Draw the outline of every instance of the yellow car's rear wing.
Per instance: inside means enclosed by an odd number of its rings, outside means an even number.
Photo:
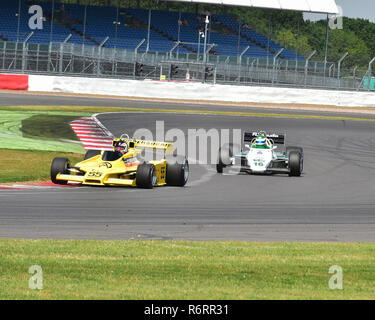
[[[128,138],[124,139],[121,139],[128,143],[128,145],[129,149],[142,148],[147,148],[163,150],[167,153],[165,154],[170,154],[173,152],[173,148],[174,144],[171,142],[160,142],[156,141],[140,140]],[[115,139],[112,144],[114,144],[116,140],[120,140],[119,139]]]
[[[167,142],[148,141],[146,140],[135,140],[129,139],[128,143],[130,148],[133,141],[135,149],[136,148],[139,147],[143,148],[147,148],[158,149],[166,151],[166,153],[172,152],[173,150],[173,143]]]

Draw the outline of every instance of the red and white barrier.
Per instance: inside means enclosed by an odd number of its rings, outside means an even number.
[[[27,75],[20,75],[4,74],[0,74],[0,89],[5,90],[28,90],[29,86],[29,76]]]
[[[53,92],[106,95],[124,97],[129,97],[163,99],[190,100],[202,103],[206,101],[251,103],[304,104],[349,107],[375,107],[375,93],[371,92],[338,91],[328,90],[300,89],[254,86],[215,85],[189,82],[167,82],[146,80],[142,81],[132,80],[74,77],[48,76],[35,75],[25,76],[16,76],[8,75],[3,80],[3,85],[0,89],[11,88],[18,90],[24,90],[42,92]]]
[[[359,92],[324,90],[283,88],[273,87],[251,86],[217,85],[188,82],[179,83],[177,82],[167,82],[146,80],[142,81],[136,80],[130,80],[72,77],[43,76],[30,75],[29,91],[36,91],[61,92],[73,93],[107,95],[125,97],[195,100],[200,102],[209,101],[235,102],[256,103],[299,104],[327,105],[331,106],[354,107],[375,107],[375,94],[372,92]]]

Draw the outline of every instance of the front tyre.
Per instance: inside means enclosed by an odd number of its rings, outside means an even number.
[[[56,159],[55,157],[51,165],[51,172],[50,170],[51,177],[51,181],[55,184],[66,185],[68,181],[61,180],[57,180],[57,176],[59,173],[62,174],[68,174],[69,172],[68,167],[69,169],[70,164],[69,160],[65,158],[63,158],[57,157]]]
[[[300,176],[302,172],[303,168],[303,159],[301,153],[300,153],[296,151],[291,151],[289,154],[289,165],[288,163],[289,169],[289,176]]]
[[[189,164],[187,159],[178,157],[178,158],[171,162],[167,161],[166,174],[166,181],[167,185],[183,187],[187,182],[189,177]]]
[[[141,163],[143,164],[139,165],[137,170],[136,177],[136,183],[137,187],[148,189],[152,189],[157,183],[157,179],[155,166],[153,164],[147,163]]]

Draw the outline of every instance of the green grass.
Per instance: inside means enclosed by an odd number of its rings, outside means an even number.
[[[50,140],[60,139],[75,140],[80,141],[69,124],[71,122],[80,117],[74,116],[57,115],[41,114],[37,114],[26,119],[21,121],[22,127],[22,131],[23,137],[28,138],[34,138]]]
[[[248,299],[375,299],[375,244],[365,243],[276,243],[144,241],[46,240],[0,240],[0,299]],[[28,268],[33,265],[40,265],[43,270],[43,290],[28,289]],[[327,284],[331,276],[328,271],[332,265],[340,265],[343,270],[343,290],[330,290]]]
[[[37,150],[61,152],[84,153],[85,151],[72,130],[68,124],[69,120],[76,119],[90,114],[83,112],[61,111],[56,107],[54,111],[48,110],[38,110],[35,108],[24,108],[24,110],[13,107],[11,108],[0,108],[0,149]]]
[[[0,154],[1,158],[0,165],[0,183],[2,183],[32,181],[50,181],[50,169],[51,163],[54,157],[64,157],[70,159],[74,163],[78,162],[83,160],[83,155],[79,154],[65,153],[55,152],[39,151],[17,150],[0,149]]]

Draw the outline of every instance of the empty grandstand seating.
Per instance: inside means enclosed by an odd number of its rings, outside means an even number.
[[[118,13],[116,7],[88,6],[56,3],[53,11],[51,2],[42,2],[27,0],[22,0],[19,29],[18,33],[18,1],[10,0],[2,0],[0,4],[0,18],[2,22],[0,33],[0,40],[16,41],[17,37],[22,42],[31,31],[27,23],[31,16],[28,12],[30,4],[36,3],[43,7],[43,30],[35,30],[30,42],[36,43],[61,42],[71,33],[70,43],[90,45],[98,45],[108,36],[105,47],[114,47],[133,50],[142,39],[147,39],[148,35],[147,27],[149,16],[149,11],[144,9],[121,8]],[[169,52],[178,39],[182,42],[178,49],[180,53],[197,53],[200,45],[199,53],[203,53],[203,38],[199,36],[199,31],[204,31],[205,25],[203,20],[193,13],[181,13],[181,21],[178,12],[152,10],[149,51]],[[224,15],[213,15],[208,29],[207,40],[208,48],[215,43],[211,53],[228,56],[237,56],[248,46],[250,46],[244,56],[258,58],[271,57],[283,47],[252,30],[241,28],[238,22]],[[296,59],[296,54],[286,48],[280,57],[288,59]],[[147,43],[145,42],[138,50],[145,51]],[[51,25],[52,16],[55,22]],[[241,30],[240,37],[237,30]],[[297,58],[301,60],[305,58],[301,57]]]
[[[233,30],[237,31],[240,30],[241,37],[249,40],[264,48],[269,48],[269,52],[276,53],[283,47],[279,44],[278,44],[264,36],[258,33],[253,30],[247,28],[243,28],[238,22],[234,20],[229,17],[222,15],[213,15],[213,19],[221,22],[229,27]],[[285,48],[280,56],[286,59],[296,59],[296,53]],[[300,56],[297,58],[300,60],[304,60],[304,57]]]
[[[179,12],[171,12],[154,10],[152,14],[151,25],[158,30],[177,41],[178,39],[194,52],[197,52],[199,40],[203,46],[204,39],[198,39],[199,30],[204,31],[205,25],[204,21],[198,21],[196,13],[181,13],[181,19],[186,23],[179,25]],[[240,38],[240,42],[238,42],[238,36],[234,34],[224,34],[211,26],[207,36],[207,45],[213,44],[217,45],[214,48],[218,55],[236,56],[248,46],[251,46],[244,56],[249,56],[262,58],[267,56],[267,52],[262,48],[242,37]],[[148,18],[148,11],[140,9],[127,9],[127,11],[147,24]],[[200,47],[200,53],[204,50]]]

